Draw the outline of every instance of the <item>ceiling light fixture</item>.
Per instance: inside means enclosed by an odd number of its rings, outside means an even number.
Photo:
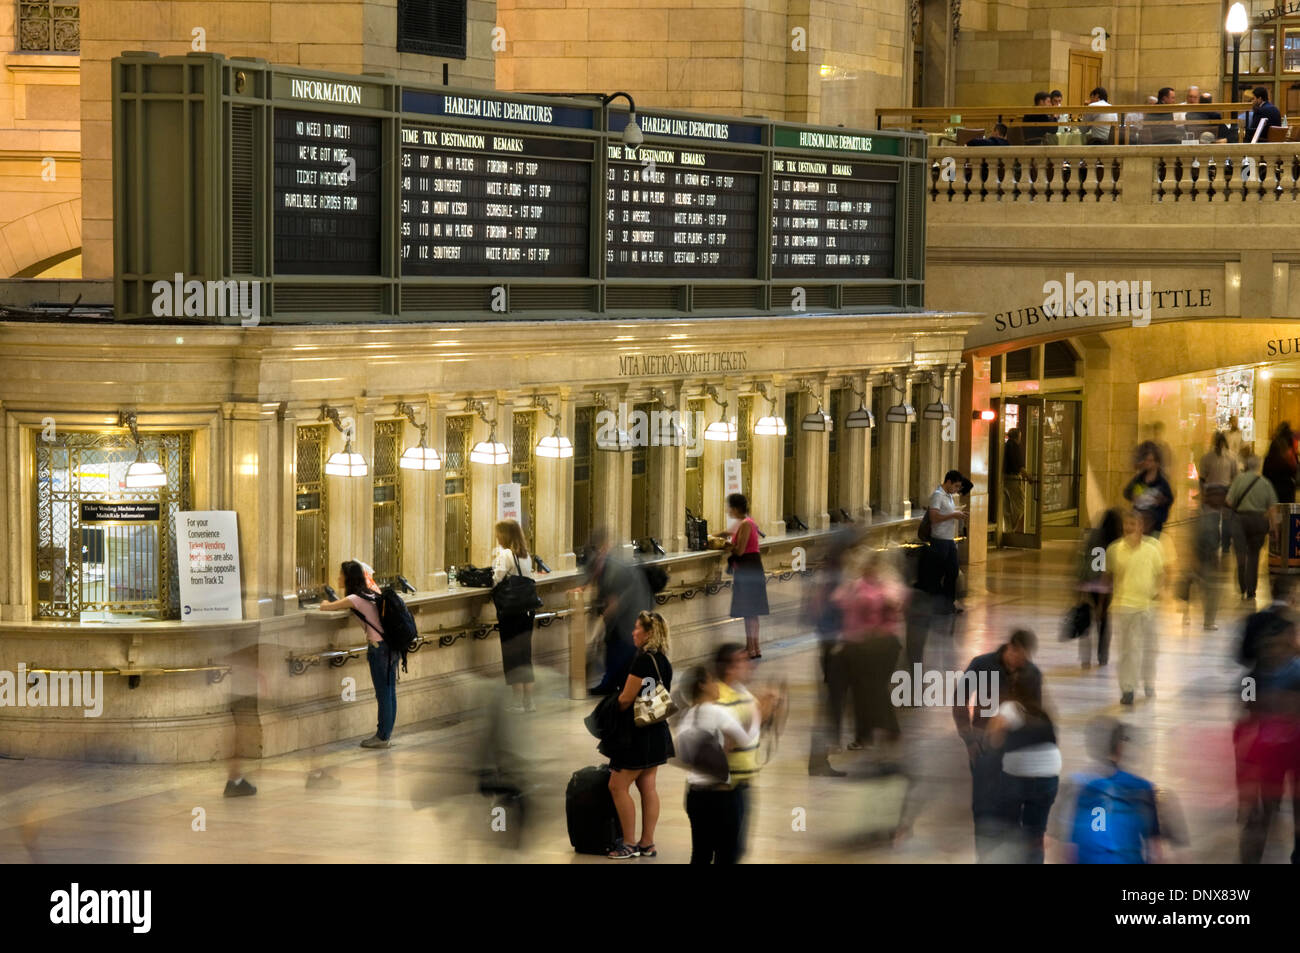
[[[510,458],[508,448],[497,439],[496,430],[497,420],[486,417],[486,404],[470,397],[466,402],[466,409],[477,413],[480,419],[490,427],[489,440],[477,442],[470,451],[469,458],[471,463],[491,465],[495,466],[507,464]]]
[[[738,434],[735,419],[728,416],[729,402],[721,399],[715,385],[709,384],[704,387],[704,393],[711,397],[716,404],[722,408],[723,415],[721,419],[710,424],[706,427],[704,435],[706,440],[717,442],[738,442]]]
[[[352,419],[348,417],[348,426],[345,427],[337,409],[323,403],[321,410],[320,421],[330,420],[339,432],[344,435],[345,443],[343,451],[336,452],[327,459],[325,469],[326,475],[350,477],[360,477],[368,475],[368,466],[364,458],[353,450],[354,426]]]
[[[572,442],[560,432],[561,414],[552,414],[549,402],[545,397],[538,395],[534,397],[535,406],[541,409],[544,415],[555,424],[552,435],[542,438],[535,448],[535,452],[538,457],[553,459],[565,459],[573,457],[574,451]]]
[[[757,392],[768,401],[771,413],[766,416],[759,418],[753,430],[756,435],[786,436],[788,431],[787,424],[783,417],[776,415],[776,399],[769,395],[766,383],[760,381],[756,386]]]
[[[414,406],[403,402],[398,402],[396,411],[399,416],[403,416],[419,429],[419,440],[417,446],[406,448],[399,461],[399,466],[404,469],[427,471],[439,470],[442,466],[441,456],[436,449],[429,448],[426,443],[427,423],[421,424],[416,421]]]

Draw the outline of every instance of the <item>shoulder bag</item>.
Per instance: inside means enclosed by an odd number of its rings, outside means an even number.
[[[518,558],[513,552],[517,573],[513,575],[509,574],[492,589],[492,598],[499,617],[505,615],[522,615],[533,611],[541,607],[543,603],[537,593],[535,580],[522,574]]]
[[[654,653],[645,653],[651,660],[656,672],[656,685],[654,690],[647,695],[639,694],[635,699],[633,705],[633,721],[636,726],[645,727],[664,721],[676,712],[677,708],[661,678]]]
[[[1231,502],[1227,502],[1227,508],[1233,512],[1237,512],[1237,508],[1248,495],[1260,478],[1260,474],[1256,476],[1247,487],[1235,503]]]

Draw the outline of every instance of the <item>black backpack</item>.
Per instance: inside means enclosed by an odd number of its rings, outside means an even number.
[[[661,566],[650,564],[644,564],[641,568],[652,596],[661,592],[666,588],[669,581],[669,573]]]
[[[687,548],[692,551],[701,551],[708,548],[708,535],[707,520],[695,517],[691,511],[686,509],[686,524],[685,531]]]
[[[382,626],[378,632],[391,651],[400,658],[403,672],[407,672],[407,656],[417,640],[418,634],[413,618],[401,597],[392,586],[385,586],[374,600]],[[353,607],[353,612],[367,625],[371,625],[362,613]]]
[[[534,611],[542,606],[543,602],[537,593],[535,580],[522,574],[517,556],[514,556],[517,574],[507,576],[492,589],[492,597],[498,617],[509,615],[520,615]]]

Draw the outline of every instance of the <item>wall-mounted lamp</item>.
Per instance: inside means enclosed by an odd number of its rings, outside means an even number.
[[[609,410],[609,404],[603,393],[594,391],[593,396],[595,404],[602,409],[603,413],[597,415],[597,425],[595,437],[595,443],[597,450],[607,452],[627,452],[633,450],[633,444],[630,434],[618,425],[617,417],[614,412]],[[600,418],[606,414],[614,418],[613,427],[608,423],[600,425]]]
[[[621,97],[627,99],[629,106],[629,113],[627,125],[623,129],[622,138],[625,145],[634,148],[638,147],[644,142],[644,136],[636,120],[636,107],[631,95],[625,92],[617,92],[602,96],[602,103],[606,106],[615,99]]]
[[[709,424],[705,430],[704,436],[706,440],[718,442],[738,442],[738,434],[735,420],[728,416],[729,402],[721,399],[715,386],[710,384],[705,386],[704,391],[717,404],[723,409],[723,419]]]
[[[900,400],[900,402],[890,407],[886,413],[886,421],[895,424],[907,424],[916,421],[915,408],[904,400]],[[899,374],[892,374],[890,382],[892,388],[905,398],[906,394],[906,387],[899,384]]]
[[[498,441],[495,428],[498,421],[486,417],[486,406],[483,402],[470,398],[466,403],[466,409],[475,412],[483,422],[489,425],[490,433],[488,440],[476,443],[469,454],[470,463],[493,465],[504,465],[510,461],[509,452],[506,446]]]
[[[945,420],[952,416],[951,407],[942,400],[941,373],[933,371],[930,374],[931,387],[940,393],[940,399],[930,402],[923,411],[923,418],[929,420]]]
[[[405,449],[399,461],[399,466],[404,469],[431,471],[442,469],[442,460],[436,449],[429,448],[426,443],[427,425],[416,422],[414,406],[403,402],[398,402],[396,412],[399,416],[403,416],[419,429],[419,445]]]
[[[667,410],[668,414],[660,419],[659,431],[656,435],[660,446],[670,446],[674,447],[687,446],[689,442],[687,431],[682,423],[682,417],[675,404],[670,401],[670,395],[665,389],[657,388],[651,392],[657,401]]]
[[[997,415],[995,410],[990,409],[977,410],[972,412],[972,420],[987,422],[991,422],[995,420]]]
[[[756,385],[756,390],[769,404],[770,413],[763,417],[759,418],[753,430],[756,435],[787,436],[787,425],[783,417],[776,415],[776,400],[769,395],[766,383],[761,382]]]
[[[336,452],[328,458],[325,467],[326,474],[331,476],[362,477],[368,475],[368,465],[362,456],[354,451],[353,443],[354,435],[352,426],[345,427],[337,410],[323,403],[321,410],[320,421],[330,420],[345,439],[344,451]]]
[[[125,477],[125,486],[129,489],[146,489],[167,486],[167,474],[157,462],[145,461],[137,427],[137,415],[133,412],[120,412],[118,426],[128,428],[137,451],[136,459],[128,466]]]
[[[574,451],[572,442],[560,433],[561,415],[551,413],[549,402],[545,397],[539,395],[534,398],[535,406],[541,409],[544,415],[554,423],[554,430],[552,435],[542,438],[535,448],[535,452],[538,457],[554,459],[564,459],[573,457]]]
[[[815,398],[817,402],[816,410],[804,417],[801,422],[801,430],[808,432],[830,432],[833,428],[833,420],[823,411],[821,394],[814,390],[808,381],[800,380],[800,392],[809,394]]]
[[[876,423],[873,411],[865,406],[865,391],[860,391],[854,386],[852,378],[846,376],[843,380],[843,386],[851,391],[859,400],[859,407],[851,412],[846,416],[844,424],[846,429],[869,429],[874,428]]]

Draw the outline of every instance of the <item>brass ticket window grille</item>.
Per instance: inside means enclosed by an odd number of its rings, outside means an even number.
[[[702,452],[687,454],[685,464],[685,505],[696,517],[704,516]],[[688,412],[683,423],[688,435],[687,444],[689,448],[696,448],[701,452],[704,446],[702,429],[699,425],[706,408],[706,399],[691,399],[687,404]]]
[[[827,506],[834,522],[842,505],[840,494],[839,430],[842,420],[842,389],[832,389],[828,395],[828,412],[833,422],[832,427],[828,434],[827,485],[828,489]]]
[[[299,604],[319,602],[325,585],[330,584],[328,561],[328,487],[324,471],[330,425],[309,425],[297,427],[295,453],[295,573]]]
[[[18,40],[20,52],[79,52],[80,44],[79,2],[66,0],[18,0]]]
[[[784,441],[783,498],[783,513],[786,519],[796,514],[796,487],[797,473],[796,436],[800,430],[800,421],[797,414],[798,392],[791,392],[786,394],[785,407],[785,417],[787,432]]]
[[[374,445],[372,506],[373,516],[373,576],[380,585],[396,584],[398,576],[402,574],[402,533],[403,511],[400,459],[403,449],[405,420],[380,420],[375,424]]]
[[[59,431],[47,441],[43,433],[35,432],[35,614],[38,619],[65,620],[123,615],[167,619],[179,617],[179,584],[177,575],[175,515],[192,506],[192,435],[187,432],[141,432],[138,446],[127,433]],[[159,463],[168,477],[163,487],[126,489],[126,470],[139,456]]]
[[[536,458],[534,450],[536,443],[536,426],[537,416],[535,411],[515,411],[512,418],[512,446],[511,463],[512,481],[520,486],[521,524],[530,547],[535,545],[535,496]]]
[[[741,395],[738,400],[737,425],[738,430],[736,454],[741,463],[741,492],[752,501],[753,497],[752,470],[752,459],[751,455],[753,419],[752,415],[754,399],[752,395]]]
[[[648,445],[653,438],[658,443],[658,432],[652,438],[650,421],[659,419],[651,417],[651,412],[657,410],[657,405],[648,403],[634,404],[634,411],[645,416],[632,418],[646,421],[644,433],[639,434],[631,453],[631,536],[634,541],[640,541],[650,536],[651,489],[649,475],[649,452]]]
[[[595,406],[575,408],[575,428],[573,440],[574,451],[573,462],[573,532],[572,541],[576,552],[581,552],[590,540],[593,524],[593,467]]]
[[[471,444],[472,417],[467,415],[448,416],[446,424],[446,449],[444,459],[444,503],[445,523],[444,568],[465,566],[470,563],[471,541],[471,486],[469,466],[469,455]]]

